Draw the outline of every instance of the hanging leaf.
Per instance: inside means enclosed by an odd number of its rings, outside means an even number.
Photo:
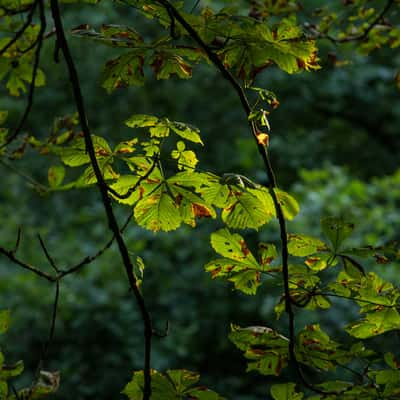
[[[143,69],[144,59],[142,53],[137,51],[132,51],[122,55],[117,58],[110,60],[105,64],[100,79],[102,88],[103,87],[109,94],[116,89],[132,86],[142,86],[144,83],[144,73]]]
[[[291,220],[299,213],[300,209],[299,205],[295,199],[287,193],[278,189],[274,189],[275,193],[276,193],[277,199],[282,209],[283,214],[286,220]]]
[[[199,134],[200,132],[201,131],[197,128],[191,125],[180,122],[169,122],[169,127],[179,136],[186,140],[188,140],[192,142],[197,143],[203,144],[203,143]]]
[[[51,188],[55,188],[59,187],[62,183],[64,179],[65,173],[65,169],[64,167],[60,165],[61,166],[51,166],[48,171],[48,179],[49,185]]]
[[[161,182],[158,186],[152,193],[146,196],[137,202],[134,211],[134,215],[137,223],[141,226],[152,231],[156,232],[160,230],[168,232],[176,229],[182,224],[182,218],[178,206],[175,201],[175,200],[168,190],[165,182]]]
[[[275,211],[272,199],[267,190],[263,189],[247,189],[243,191],[238,190],[235,186],[230,187],[229,200],[222,212],[222,219],[228,227],[241,229],[250,228],[257,229],[269,222],[274,215]]]
[[[299,400],[303,399],[304,395],[305,394],[296,392],[296,384],[294,383],[285,383],[283,384],[276,384],[271,387],[271,394],[274,400]]]
[[[229,338],[240,350],[244,351],[244,356],[248,361],[247,371],[255,370],[264,375],[274,375],[278,376],[287,364],[288,360],[288,339],[272,329],[267,327],[255,326],[243,328],[232,324]]]
[[[253,255],[248,248],[242,236],[230,233],[229,229],[222,229],[211,234],[211,244],[215,251],[224,257],[210,262],[205,266],[205,270],[211,273],[212,278],[224,278],[234,283],[236,289],[248,294],[255,294],[258,286],[261,284],[261,273],[262,269]]]
[[[302,257],[307,256],[315,253],[323,251],[329,251],[329,249],[325,243],[319,239],[304,235],[296,234],[288,234],[288,250],[290,255]]]
[[[197,400],[225,400],[216,393],[203,386],[195,386],[198,382],[200,377],[197,373],[185,370],[167,370],[164,374],[154,370],[151,370],[151,378],[152,400],[190,399]],[[134,372],[132,380],[127,384],[122,393],[126,395],[131,400],[142,400],[143,396],[144,378],[143,371]]]
[[[10,321],[10,311],[8,310],[1,310],[0,313],[0,334],[4,333],[9,329]]]
[[[340,218],[332,217],[327,217],[322,219],[321,220],[321,226],[322,230],[331,243],[335,252],[339,249],[341,245],[352,233],[354,229],[354,224],[350,222],[347,222]]]

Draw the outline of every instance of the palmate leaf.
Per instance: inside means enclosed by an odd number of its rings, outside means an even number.
[[[134,215],[137,223],[141,226],[149,230],[156,232],[160,230],[168,232],[176,229],[182,224],[182,219],[177,205],[173,197],[168,190],[165,182],[161,182],[158,186],[151,194],[138,201],[134,210]]]
[[[224,257],[210,262],[205,267],[206,271],[211,273],[212,278],[224,278],[234,283],[236,289],[248,294],[255,294],[258,287],[261,283],[261,276],[262,268],[248,248],[242,236],[230,233],[229,229],[222,229],[211,234],[211,244],[215,251]]]
[[[341,348],[340,344],[334,341],[322,330],[318,324],[306,326],[298,335],[298,346],[296,351],[299,356],[299,361],[318,370],[330,370],[335,369],[337,364],[342,364],[351,360],[351,356],[346,350]]]
[[[247,371],[255,370],[264,375],[279,375],[282,369],[287,365],[288,357],[288,339],[272,329],[267,327],[256,326],[241,328],[240,326],[232,325],[229,338],[240,350],[244,351],[244,357],[249,360],[248,364]]]
[[[152,400],[170,400],[174,399],[179,400],[191,399],[196,400],[224,400],[217,393],[203,386],[195,386],[198,382],[200,377],[197,373],[185,370],[167,370],[164,374],[152,369],[151,376]],[[134,372],[132,380],[127,384],[122,393],[126,395],[131,400],[143,400],[143,394],[144,378],[143,371]]]
[[[343,219],[334,217],[326,217],[321,220],[321,228],[325,235],[330,241],[332,245],[335,252],[339,249],[341,245],[352,233],[354,229],[354,224],[350,222],[344,221]]]
[[[176,229],[183,223],[187,224],[193,227],[196,225],[196,218],[201,218],[208,217],[215,218],[216,214],[212,206],[205,201],[195,192],[197,187],[204,181],[204,174],[192,173],[187,172],[179,173],[166,180],[162,177],[159,170],[155,168],[155,172],[142,182],[139,189],[141,196],[135,207],[134,213],[137,223],[147,229],[154,231],[170,231]]]
[[[230,41],[229,45],[224,47],[219,53],[224,63],[228,68],[232,69],[235,74],[245,80],[253,80],[256,75],[264,68],[272,63],[278,64],[279,68],[288,73],[294,73],[303,70],[314,70],[319,68],[316,55],[317,49],[314,41],[304,37],[301,30],[296,24],[295,20],[287,19],[281,20],[276,28],[272,29],[265,24],[256,24],[250,19],[242,19],[241,23],[231,24],[230,31],[230,35],[235,39]],[[222,36],[227,34],[221,32]]]

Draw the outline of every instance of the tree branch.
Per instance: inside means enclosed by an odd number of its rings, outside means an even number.
[[[252,135],[255,140],[258,150],[263,161],[266,173],[268,177],[268,189],[273,201],[280,229],[282,268],[285,298],[285,308],[288,315],[289,323],[289,354],[291,359],[300,379],[305,386],[317,393],[324,394],[332,394],[320,390],[316,388],[305,379],[300,365],[297,360],[295,352],[295,318],[292,306],[293,301],[290,296],[289,283],[288,258],[288,247],[286,223],[281,206],[274,190],[277,186],[275,175],[272,166],[266,146],[260,143],[257,137],[259,130],[254,121],[249,121],[249,117],[251,112],[251,106],[243,89],[231,72],[227,69],[219,58],[202,39],[197,32],[185,19],[175,7],[167,0],[156,0],[165,8],[169,15],[174,17],[183,27],[194,41],[204,50],[210,60],[217,68],[237,93],[248,121]]]
[[[4,143],[0,147],[2,149],[12,142],[20,133],[32,109],[35,87],[35,83],[38,71],[40,59],[40,55],[46,26],[46,21],[43,0],[36,0],[28,16],[27,20],[21,29],[7,45],[0,51],[0,55],[19,38],[31,23],[34,11],[37,5],[39,5],[40,24],[40,28],[37,39],[35,41],[37,46],[34,57],[34,61],[31,81],[29,86],[29,90],[27,104],[23,115],[17,127],[11,135],[7,137]]]
[[[57,0],[50,0],[50,6],[56,30],[57,42],[57,46],[63,54],[68,69],[70,82],[72,87],[75,101],[85,141],[86,150],[89,156],[97,181],[98,186],[110,229],[113,233],[119,249],[120,254],[128,279],[131,288],[133,292],[138,306],[140,310],[144,326],[145,347],[144,364],[144,387],[143,400],[149,400],[151,395],[151,373],[150,369],[152,330],[152,322],[143,297],[140,291],[135,277],[133,271],[133,265],[116,219],[112,207],[110,199],[108,195],[108,187],[102,175],[99,165],[97,161],[89,127],[78,75],[69,48],[65,35],[60,12],[59,5]]]

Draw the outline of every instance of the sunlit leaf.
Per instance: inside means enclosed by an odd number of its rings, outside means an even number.
[[[276,384],[271,387],[271,394],[274,400],[299,400],[303,399],[303,393],[300,393],[296,392],[296,384],[292,383],[287,383],[283,384]]]
[[[241,235],[230,233],[229,229],[222,229],[211,234],[211,245],[217,253],[224,257],[210,262],[205,267],[206,271],[210,272],[213,278],[224,278],[234,283],[236,289],[248,294],[255,294],[257,289],[261,282],[261,273],[262,269],[253,255],[247,246]]]
[[[255,326],[243,328],[232,324],[232,330],[228,337],[240,350],[244,351],[244,356],[248,361],[248,366],[247,371],[255,370],[264,375],[279,375],[282,369],[287,365],[288,357],[288,339],[272,329],[267,327]]]

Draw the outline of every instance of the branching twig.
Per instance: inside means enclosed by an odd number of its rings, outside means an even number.
[[[155,167],[158,163],[158,158],[156,158],[151,166],[142,177],[141,175],[139,179],[126,193],[120,194],[116,191],[110,187],[108,186],[107,190],[113,195],[119,199],[127,199],[139,186],[144,180],[148,178],[153,171]]]
[[[36,267],[29,264],[17,258],[16,257],[13,251],[8,250],[2,247],[0,247],[0,254],[2,254],[6,256],[9,260],[25,269],[30,271],[38,276],[42,277],[50,282],[55,282],[57,278],[47,273],[42,271]]]
[[[37,47],[35,52],[34,59],[31,82],[30,81],[29,90],[27,104],[24,112],[20,121],[18,125],[12,134],[7,137],[5,141],[0,147],[0,149],[6,147],[10,143],[18,136],[22,129],[31,111],[33,104],[33,100],[35,88],[35,83],[37,76],[39,67],[41,48],[42,48],[43,38],[45,32],[46,26],[46,20],[43,0],[36,0],[29,14],[26,22],[23,27],[25,27],[21,34],[18,37],[19,30],[13,39],[14,43],[22,33],[26,30],[27,26],[25,26],[28,21],[30,25],[32,19],[33,13],[37,5],[39,5],[40,24],[40,28],[37,39],[34,41],[37,42]],[[12,44],[11,41],[4,47],[8,48]]]
[[[35,10],[38,4],[41,0],[36,0],[30,9],[27,17],[26,20],[22,26],[14,35],[12,39],[0,49],[0,56],[4,54],[13,44],[15,44],[18,39],[23,35],[27,28],[31,25]]]
[[[63,271],[60,271],[60,278],[63,278],[65,276],[72,274],[76,272],[86,265],[90,264],[92,262],[102,255],[106,250],[110,248],[115,239],[115,235],[113,235],[109,241],[100,249],[94,254],[91,256],[87,256],[84,258],[79,262],[73,266]],[[121,234],[122,234],[128,225],[132,217],[133,211],[131,211],[127,219],[120,229]]]
[[[144,326],[145,347],[144,366],[144,385],[143,400],[149,400],[151,395],[151,374],[150,367],[152,331],[152,322],[143,297],[138,287],[136,279],[133,272],[133,265],[127,248],[113,211],[108,193],[108,187],[103,177],[97,161],[94,147],[89,127],[78,75],[75,66],[65,35],[58,2],[57,0],[50,0],[50,6],[56,30],[57,42],[57,46],[63,54],[68,69],[70,82],[72,87],[75,101],[85,141],[85,145],[96,177],[104,208],[107,216],[109,227],[115,237],[130,286],[134,294],[138,306],[140,310]]]
[[[390,10],[395,1],[393,0],[388,0],[385,6],[375,19],[373,20],[363,32],[357,35],[343,37],[341,38],[337,38],[327,34],[324,34],[320,32],[316,31],[317,38],[327,39],[333,43],[338,44],[351,42],[356,41],[362,41],[367,38],[369,34],[382,19],[386,13]]]

